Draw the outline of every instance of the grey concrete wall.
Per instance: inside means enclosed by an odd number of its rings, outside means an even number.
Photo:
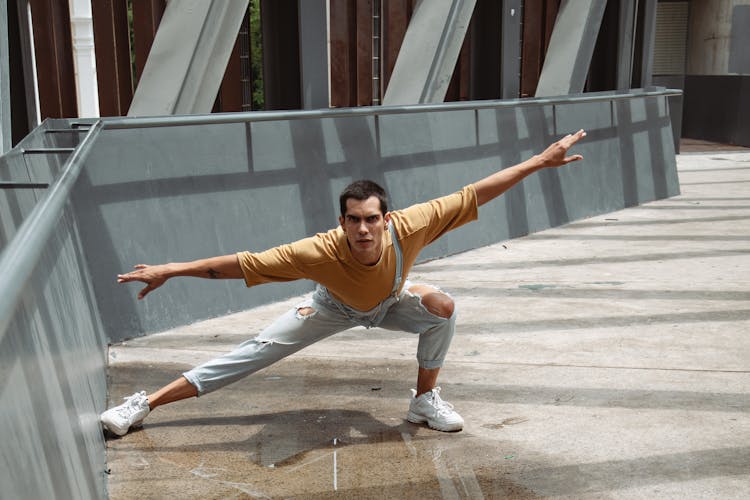
[[[457,109],[446,106],[440,110],[388,114],[387,108],[374,108],[370,116],[350,116],[346,110],[328,112],[327,117],[304,118],[252,121],[263,114],[240,115],[236,123],[103,130],[91,152],[75,194],[77,218],[107,336],[114,342],[291,296],[312,288],[309,282],[264,285],[247,290],[241,281],[220,282],[188,278],[173,280],[141,302],[134,299],[139,285],[117,285],[115,275],[137,264],[190,260],[244,250],[258,251],[332,228],[336,224],[338,192],[353,179],[372,178],[388,189],[394,209],[455,191],[502,167],[524,160],[564,134],[584,127],[590,134],[577,150],[587,158],[580,166],[538,173],[480,211],[479,221],[454,231],[423,251],[421,260],[443,256],[651,200],[679,193],[666,97],[608,97],[602,102],[551,104],[546,101],[526,101],[523,106],[477,104],[477,109]]]
[[[25,287],[20,306],[15,310],[10,327],[0,333],[0,408],[0,498],[102,498],[106,496],[104,444],[98,418],[106,400],[106,344],[71,205],[68,205],[47,245],[32,277]],[[27,182],[48,182],[54,178],[65,158],[57,155],[25,156],[20,153],[20,148],[49,147],[64,147],[72,144],[71,134],[49,134],[45,131],[59,122],[47,122],[7,155],[0,158],[0,179],[4,181]],[[0,189],[0,247],[5,247],[44,193],[40,190]]]

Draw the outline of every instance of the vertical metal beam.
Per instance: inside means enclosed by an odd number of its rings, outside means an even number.
[[[423,0],[417,4],[411,19],[383,100],[383,105],[392,105],[443,102],[462,46],[475,5],[476,0]]]
[[[353,20],[354,14],[350,0],[330,0],[330,65],[331,107],[351,107],[353,102],[352,96],[354,92],[352,88],[354,70],[351,69],[351,31],[355,29]]]
[[[354,36],[353,40],[356,51],[356,106],[368,106],[373,104],[373,4],[372,0],[357,0],[356,5],[356,11]]]
[[[301,105],[300,91],[301,87],[300,80],[299,52],[298,7],[297,0],[261,0],[261,20],[263,47],[263,71],[265,102],[265,109],[269,110],[288,109],[299,109]]]
[[[225,69],[248,5],[248,0],[182,0],[169,2],[162,18],[128,113],[129,116],[143,116],[209,113],[215,101]]]
[[[382,84],[384,90],[389,84],[408,26],[410,18],[414,9],[413,3],[418,0],[383,0],[382,6],[383,22],[383,32],[381,58],[382,74]]]
[[[125,115],[133,97],[133,81],[130,58],[130,37],[128,25],[127,2],[123,0],[101,0],[92,2],[92,10],[99,103],[100,116],[121,116]]]
[[[76,90],[69,11],[67,1],[39,0],[30,0],[33,22],[34,43],[41,115],[42,118],[52,117],[54,118],[77,117]]]
[[[501,24],[501,98],[506,99],[519,98],[520,88],[521,33],[521,25],[523,4],[522,0],[502,0]]]
[[[243,111],[243,85],[245,85],[242,78],[241,42],[247,44],[246,51],[249,51],[249,41],[246,32],[242,39],[238,36],[231,52],[223,77],[219,92],[218,101],[220,112],[239,112]],[[247,12],[241,24],[248,25]]]
[[[535,95],[536,97],[582,93],[600,26],[606,5],[606,0],[562,0],[550,41]]]
[[[143,71],[146,62],[163,14],[166,7],[166,0],[137,0],[132,3],[133,33],[133,40],[135,60],[135,80],[137,81]]]
[[[471,25],[470,40],[471,44],[470,67],[471,74],[470,83],[470,100],[477,100],[496,99],[500,98],[501,84],[502,44],[501,39],[501,3],[494,0],[477,0]]]
[[[9,60],[10,56],[8,30],[8,15],[7,2],[3,0],[0,3],[0,156],[11,148],[12,138],[10,91],[10,73]]]
[[[299,18],[301,92],[303,109],[312,109],[327,108],[329,104],[329,93],[328,72],[329,62],[327,42],[327,27],[328,21],[327,0],[298,0]]]

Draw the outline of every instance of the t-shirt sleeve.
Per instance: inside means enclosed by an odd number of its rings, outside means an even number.
[[[474,220],[478,219],[478,212],[476,192],[473,185],[468,185],[458,192],[423,203],[417,204],[400,211],[403,225],[401,230],[404,237],[420,233],[424,245],[428,245],[449,231]]]
[[[293,244],[286,244],[258,253],[253,253],[246,251],[237,253],[239,263],[243,273],[245,282],[248,287],[271,282],[291,281],[304,278],[300,271],[295,258]]]

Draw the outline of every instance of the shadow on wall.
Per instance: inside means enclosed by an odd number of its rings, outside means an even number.
[[[310,283],[274,284],[245,290],[241,282],[174,281],[142,303],[135,301],[136,286],[118,286],[114,276],[136,264],[190,260],[244,250],[258,251],[330,229],[338,222],[338,193],[353,180],[369,177],[387,188],[394,209],[455,191],[501,168],[526,159],[566,133],[585,128],[590,134],[576,149],[586,160],[572,167],[543,171],[523,181],[500,200],[482,207],[479,221],[455,230],[424,250],[421,259],[435,258],[519,236],[600,213],[679,193],[666,98],[657,96],[572,104],[484,108],[360,116],[340,116],[124,129],[104,129],[94,145],[74,196],[76,211],[107,335],[112,342],[243,309],[310,290]]]

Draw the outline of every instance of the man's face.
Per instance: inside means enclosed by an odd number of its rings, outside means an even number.
[[[377,263],[382,252],[383,236],[389,217],[387,212],[384,217],[381,211],[380,201],[375,195],[365,200],[347,199],[345,216],[339,218],[340,223],[347,237],[348,243],[353,256],[359,262],[365,265],[371,265]]]

